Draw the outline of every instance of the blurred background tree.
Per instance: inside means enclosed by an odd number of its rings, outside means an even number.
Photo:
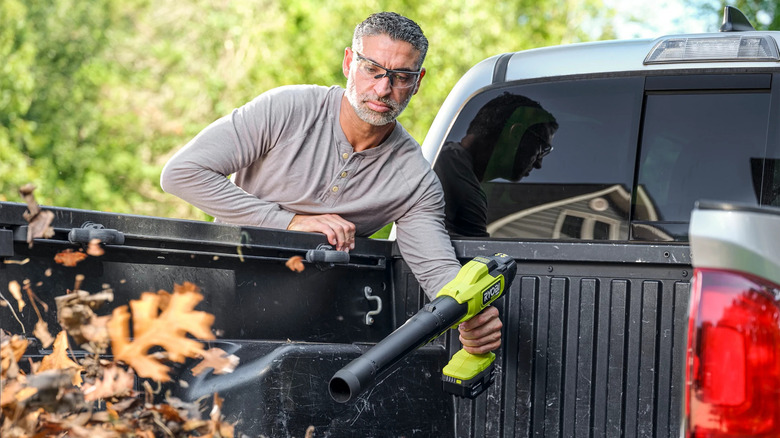
[[[207,220],[203,213],[159,189],[159,172],[168,158],[205,126],[268,89],[289,83],[346,84],[340,66],[355,25],[374,11],[393,10],[416,20],[432,44],[425,63],[428,71],[421,90],[399,120],[420,143],[442,102],[459,77],[480,60],[499,53],[544,46],[614,38],[614,10],[598,0],[515,0],[491,2],[489,6],[476,0],[380,1],[251,0],[241,1],[216,0],[0,0],[0,187],[0,200],[19,201],[18,187],[30,181],[39,187],[36,196],[42,204],[103,211]]]
[[[704,17],[708,17],[714,29],[718,29],[722,21],[722,12],[727,5],[735,7],[744,13],[754,27],[758,30],[780,30],[780,0],[732,0],[728,1],[722,0],[684,0],[687,4],[697,10]]]

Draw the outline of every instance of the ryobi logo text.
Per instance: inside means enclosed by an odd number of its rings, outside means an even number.
[[[495,283],[490,288],[483,292],[483,306],[490,302],[494,298],[500,294],[501,290],[501,282],[500,280]]]

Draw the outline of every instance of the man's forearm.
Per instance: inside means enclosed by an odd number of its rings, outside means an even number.
[[[200,166],[181,156],[176,156],[167,163],[161,175],[161,186],[164,191],[174,195],[186,201],[222,222],[241,225],[259,226],[286,229],[295,214],[281,208],[278,204],[262,200],[246,192],[234,184],[225,176]]]

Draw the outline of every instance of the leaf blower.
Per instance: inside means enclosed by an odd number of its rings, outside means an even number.
[[[459,324],[472,318],[498,298],[508,289],[516,273],[517,268],[515,260],[503,253],[490,256],[478,256],[464,265],[455,278],[441,289],[434,300],[427,304],[401,326],[362,355],[337,372],[329,382],[329,393],[336,402],[345,403],[356,397],[376,380],[388,373],[394,365],[410,353],[432,341],[451,328],[456,329]],[[451,359],[442,372],[443,389],[458,396],[474,399],[493,383],[493,363],[496,355],[492,352],[474,355],[461,349]]]

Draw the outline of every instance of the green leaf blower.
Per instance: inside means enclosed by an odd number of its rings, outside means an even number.
[[[514,259],[504,254],[497,254],[490,256],[478,256],[463,266],[455,278],[444,286],[433,301],[429,303],[397,329],[362,355],[337,372],[329,382],[330,395],[336,402],[345,403],[356,397],[377,379],[385,375],[402,359],[410,353],[435,339],[451,328],[456,329],[459,324],[472,318],[498,298],[507,290],[516,274],[517,267]],[[455,354],[444,368],[442,377],[443,389],[461,397],[474,398],[483,392],[493,381],[493,363],[496,355],[491,352],[484,354],[473,355],[462,349]]]

